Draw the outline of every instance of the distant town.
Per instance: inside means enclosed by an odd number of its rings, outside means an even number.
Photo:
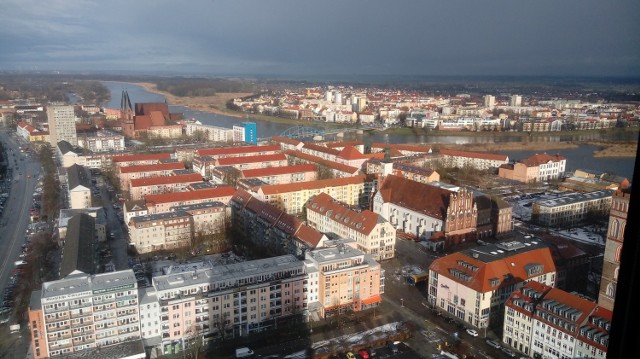
[[[571,160],[560,148],[547,151],[543,142],[524,158],[512,158],[500,151],[471,150],[451,143],[396,143],[369,141],[366,133],[483,135],[489,133],[507,133],[526,138],[543,134],[603,133],[602,156],[631,156],[638,137],[640,113],[638,101],[611,101],[592,93],[576,93],[566,98],[530,93],[461,92],[450,95],[415,90],[332,85],[278,86],[227,98],[224,109],[196,96],[187,96],[200,110],[236,117],[231,127],[214,124],[176,112],[171,102],[138,102],[127,89],[108,95],[100,82],[83,80],[77,88],[64,83],[65,100],[0,83],[0,245],[4,258],[0,269],[2,350],[13,348],[32,358],[73,358],[95,354],[96,358],[244,357],[331,358],[449,357],[606,358],[632,179],[596,168],[567,169]],[[290,128],[275,135],[260,133],[261,124],[285,119]],[[114,94],[119,100],[119,108],[104,107]],[[608,133],[623,134],[624,141],[608,140]]]

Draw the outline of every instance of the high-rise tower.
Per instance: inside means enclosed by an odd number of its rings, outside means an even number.
[[[47,107],[47,113],[50,135],[50,143],[55,148],[58,142],[65,140],[74,146],[77,146],[77,136],[75,122],[74,106],[70,106],[66,105],[62,106],[58,105],[51,105]]]

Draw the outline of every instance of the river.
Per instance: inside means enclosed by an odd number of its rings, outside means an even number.
[[[351,134],[344,137],[345,140],[360,140],[368,144],[375,142],[390,143],[442,143],[447,144],[521,142],[523,137],[506,133],[500,133],[493,136],[481,136],[447,135],[443,136],[366,133],[362,135]],[[567,171],[572,171],[578,169],[585,169],[616,174],[631,179],[634,172],[635,158],[603,158],[593,157],[593,153],[598,147],[591,145],[582,145],[577,148],[558,151],[550,150],[549,154],[557,152],[567,158]],[[111,99],[105,107],[112,108],[119,108],[122,90],[127,90],[132,103],[153,102],[165,102],[165,96],[150,92],[138,85],[127,83],[106,81],[102,83],[111,91]],[[638,140],[638,133],[608,131],[603,133],[599,131],[594,131],[586,134],[582,132],[575,135],[564,135],[550,134],[546,136],[536,136],[536,141],[550,142],[583,141]],[[182,106],[170,106],[171,112],[182,112],[186,118],[194,118],[205,124],[230,128],[244,119],[198,111],[194,111]],[[251,119],[257,124],[258,136],[262,138],[276,136],[288,129],[291,125]],[[514,160],[525,158],[536,153],[531,151],[500,151]]]

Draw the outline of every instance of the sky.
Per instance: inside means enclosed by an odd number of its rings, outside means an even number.
[[[526,76],[597,76],[640,77],[640,1],[634,0],[521,0],[321,0],[4,0],[0,0],[0,71],[29,71],[159,73],[225,75],[274,75],[319,76],[345,75]]]

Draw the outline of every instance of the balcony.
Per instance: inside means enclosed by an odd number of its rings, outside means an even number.
[[[73,313],[69,316],[73,319],[90,316],[93,314],[91,311],[84,311],[80,313]]]
[[[70,305],[70,309],[77,309],[82,308],[89,307],[93,305],[91,302],[84,302],[86,303],[72,304]]]

